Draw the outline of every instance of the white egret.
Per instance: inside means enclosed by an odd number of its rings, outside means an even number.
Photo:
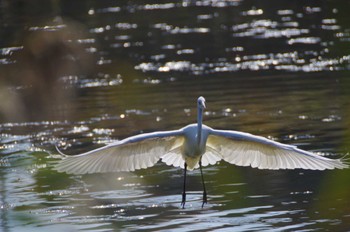
[[[203,111],[205,108],[205,98],[199,97],[197,101],[197,123],[189,125],[177,130],[147,133],[134,136],[118,141],[97,149],[81,154],[72,156],[68,156],[59,151],[65,158],[54,168],[59,171],[74,174],[80,174],[110,172],[129,171],[151,167],[161,159],[165,164],[184,168],[184,178],[182,198],[182,207],[184,207],[186,200],[186,171],[200,167],[201,176],[203,185],[203,201],[202,208],[207,201],[207,195],[202,170],[202,166],[213,164],[220,160],[224,160],[229,163],[241,166],[250,166],[254,168],[265,169],[297,169],[295,168],[318,170],[333,169],[337,168],[341,169],[349,167],[342,159],[331,159],[306,151],[297,148],[296,146],[284,144],[247,133],[229,130],[220,130],[214,129],[202,124]]]

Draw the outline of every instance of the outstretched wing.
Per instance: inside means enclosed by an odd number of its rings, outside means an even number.
[[[219,130],[211,129],[207,142],[207,147],[216,151],[215,155],[220,155],[222,159],[232,164],[235,164],[241,166],[249,166],[261,169],[297,169],[295,168],[318,170],[333,169],[337,168],[342,169],[349,166],[340,159],[331,159],[306,151],[299,149],[295,146],[284,144],[261,137],[246,133],[234,131]]]
[[[181,144],[179,141],[183,140],[183,130],[173,130],[175,131],[170,131],[149,133],[133,136],[117,142],[79,155],[69,156],[62,154],[66,157],[54,167],[57,171],[75,174],[100,173],[105,172],[132,171],[153,166],[164,154],[176,152]]]

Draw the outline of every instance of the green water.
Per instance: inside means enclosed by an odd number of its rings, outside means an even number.
[[[208,204],[202,209],[202,187],[199,170],[188,173],[188,202],[185,209],[180,207],[183,176],[183,170],[160,163],[151,168],[130,173],[112,173],[77,176],[58,173],[52,169],[59,158],[54,148],[56,144],[67,154],[76,154],[138,133],[179,128],[196,121],[196,98],[202,94],[206,99],[207,110],[204,116],[204,123],[212,128],[240,130],[267,137],[311,151],[327,153],[330,158],[339,158],[350,151],[349,72],[349,24],[347,16],[348,3],[343,1],[332,2],[328,1],[292,3],[288,1],[183,1],[160,3],[145,1],[98,1],[70,2],[60,1],[34,4],[14,2],[0,6],[2,12],[0,68],[0,231],[201,231],[346,231],[350,229],[349,170],[319,171],[292,170],[270,171],[235,166],[223,162],[203,168],[208,194]]]

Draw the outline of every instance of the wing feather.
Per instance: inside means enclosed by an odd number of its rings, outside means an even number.
[[[302,150],[292,145],[287,145],[258,136],[253,135],[246,133],[234,131],[218,130],[211,129],[207,142],[207,146],[214,150],[221,155],[221,158],[230,163],[242,166],[249,166],[261,169],[294,169],[299,168],[316,170],[333,169],[337,168],[342,169],[348,167],[348,164],[343,162],[341,159],[331,159],[318,155],[314,153]]]
[[[183,130],[174,130],[176,131],[156,132],[143,134],[131,137],[79,155],[69,156],[63,154],[65,158],[56,165],[55,169],[61,172],[65,172],[75,174],[100,173],[105,172],[132,171],[153,166],[161,157],[171,151],[174,157],[181,157],[181,154],[176,153],[180,150],[173,149],[179,146],[179,142],[182,138],[183,134]]]
[[[179,146],[177,149],[173,149],[169,152],[168,152],[161,157],[162,162],[163,162],[170,166],[173,165],[175,167],[183,167],[184,165],[184,161],[181,154],[181,149]]]
[[[221,155],[215,150],[210,147],[207,146],[206,148],[206,152],[203,155],[201,159],[202,165],[202,166],[213,165],[217,163],[218,161],[222,159]]]

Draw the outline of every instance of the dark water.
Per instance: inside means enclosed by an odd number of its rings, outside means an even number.
[[[264,231],[350,231],[350,170],[323,171],[267,171],[233,166],[224,162],[204,168],[210,202],[201,209],[202,187],[198,170],[190,172],[188,202],[185,209],[180,209],[182,178],[182,170],[160,163],[151,168],[130,173],[116,173],[75,176],[58,173],[52,169],[58,157],[53,146],[57,143],[66,153],[75,154],[132,135],[144,132],[175,129],[196,121],[196,98],[202,94],[208,100],[204,123],[215,128],[240,130],[268,137],[309,150],[327,152],[331,158],[336,158],[350,151],[349,71],[350,25],[347,1],[185,1],[35,1],[30,3],[23,1],[5,1],[1,3],[0,53],[0,231],[131,231],[135,230],[156,231]]]

